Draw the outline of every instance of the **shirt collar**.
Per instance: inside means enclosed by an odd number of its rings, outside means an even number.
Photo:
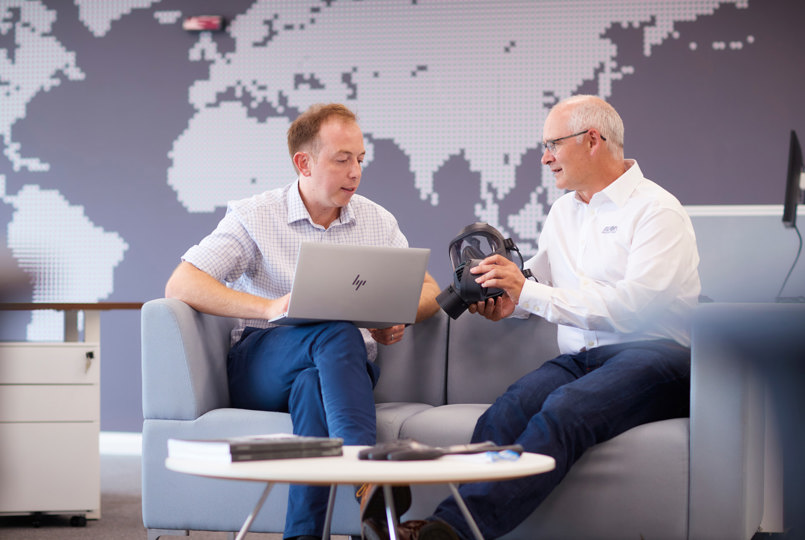
[[[287,196],[288,218],[288,224],[302,220],[307,220],[309,223],[314,224],[312,219],[301,197],[299,190],[299,177],[295,182],[289,186]],[[345,207],[341,208],[339,216],[331,225],[345,224],[354,221],[355,216],[351,200]]]
[[[642,172],[637,162],[631,159],[628,159],[623,162],[628,167],[625,172],[609,185],[600,192],[593,196],[593,200],[600,194],[606,197],[621,208],[625,204],[640,182],[643,178]]]

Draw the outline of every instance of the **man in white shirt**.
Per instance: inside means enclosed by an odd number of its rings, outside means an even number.
[[[553,472],[512,481],[466,484],[459,490],[486,539],[496,538],[513,529],[537,508],[586,449],[641,424],[689,414],[690,357],[689,317],[699,297],[698,254],[694,232],[686,212],[674,196],[644,177],[637,163],[623,157],[623,122],[613,107],[596,96],[574,96],[556,104],[546,119],[543,132],[544,150],[541,162],[553,172],[558,189],[571,190],[553,204],[541,233],[538,253],[525,264],[537,281],[527,281],[517,264],[495,254],[472,270],[481,286],[504,289],[505,295],[470,306],[469,311],[493,320],[511,316],[537,315],[557,324],[560,355],[513,384],[478,420],[472,440],[521,445],[528,451],[550,455],[557,461]],[[401,524],[401,539],[437,540],[473,537],[452,496],[441,504],[430,519]],[[363,527],[368,539],[379,538],[380,516],[367,516]]]
[[[374,362],[378,342],[389,346],[403,338],[404,325],[366,331],[346,322],[331,322],[308,325],[279,327],[267,321],[287,310],[299,247],[302,241],[402,247],[409,245],[391,212],[356,193],[361,179],[365,151],[362,133],[353,112],[341,104],[313,105],[293,122],[288,132],[288,149],[299,178],[286,186],[228,204],[227,213],[213,232],[187,251],[166,285],[166,296],[181,299],[199,311],[240,319],[232,333],[227,370],[232,407],[289,412],[297,435],[340,437],[348,445],[371,445],[376,443],[376,417],[372,390],[380,371]],[[285,531],[285,539],[312,540],[321,537],[328,493],[327,487],[290,486]],[[433,278],[426,273],[416,321],[427,318],[438,310],[435,298],[440,289]]]

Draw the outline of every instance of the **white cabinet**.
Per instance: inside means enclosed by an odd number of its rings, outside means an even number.
[[[64,343],[0,343],[0,514],[23,514],[35,512],[70,514],[94,519],[100,517],[100,467],[99,444],[100,420],[100,347],[97,341]]]

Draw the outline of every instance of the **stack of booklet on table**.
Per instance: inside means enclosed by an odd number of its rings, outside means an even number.
[[[168,455],[172,458],[227,462],[336,456],[342,455],[343,439],[336,438],[300,436],[289,434],[271,434],[269,435],[257,435],[215,439],[176,439],[172,438],[168,440]]]

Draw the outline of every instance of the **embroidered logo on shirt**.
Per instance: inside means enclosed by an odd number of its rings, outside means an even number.
[[[616,233],[618,229],[618,225],[609,225],[611,226],[607,226],[602,230],[602,234],[612,234]]]

